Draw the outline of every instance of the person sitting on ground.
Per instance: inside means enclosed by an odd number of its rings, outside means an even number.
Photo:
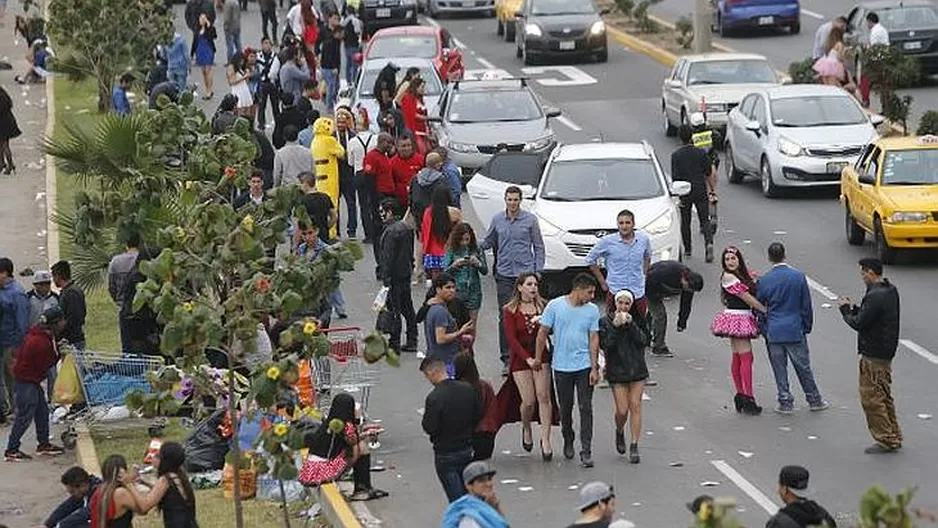
[[[88,504],[96,489],[101,484],[101,479],[90,474],[81,467],[75,466],[65,471],[61,477],[61,482],[68,492],[69,497],[62,502],[49,516],[44,522],[43,526],[47,528],[88,528],[90,519],[90,512]]]
[[[303,463],[299,476],[299,481],[306,486],[315,486],[338,479],[351,468],[354,485],[354,491],[349,500],[356,501],[367,501],[388,497],[388,492],[373,487],[371,480],[371,460],[367,441],[361,438],[357,423],[354,397],[346,393],[340,393],[333,399],[328,415],[321,426],[306,437],[305,444],[309,451],[309,455]],[[338,433],[332,425],[335,420],[342,425]]]
[[[23,75],[13,78],[17,83],[24,84],[31,84],[44,83],[46,78],[51,74],[47,68],[47,63],[49,58],[54,56],[44,39],[40,38],[32,43],[30,50],[26,56],[27,61],[30,65],[30,69]]]
[[[484,461],[475,461],[466,466],[462,473],[463,481],[468,493],[451,503],[443,517],[442,528],[508,528],[508,523],[500,510],[499,501],[494,491],[494,482],[493,478],[497,471]]]
[[[809,484],[810,473],[804,467],[791,465],[783,467],[779,475],[778,494],[784,505],[766,524],[766,528],[802,528],[813,527],[836,528],[837,524],[831,515],[819,504],[805,497],[811,495]]]
[[[120,455],[110,455],[104,461],[101,467],[102,473],[102,482],[98,485],[89,502],[90,520],[90,528],[133,528],[132,519],[137,506],[134,497],[128,488],[133,486],[136,475],[129,471],[125,458]]]
[[[612,487],[603,482],[597,481],[586,484],[580,489],[580,507],[581,517],[567,528],[608,528],[615,513],[615,495]]]
[[[160,95],[164,95],[169,98],[170,102],[177,103],[179,99],[180,93],[175,83],[168,80],[165,80],[155,85],[149,92],[148,107],[151,110],[156,110],[160,108],[158,103]]]
[[[152,465],[156,467],[158,478],[152,486],[144,481],[138,481],[151,488],[145,496],[135,487],[136,471],[128,471],[125,485],[136,503],[136,512],[145,516],[149,511],[158,506],[161,511],[165,527],[196,528],[196,499],[185,469],[185,450],[179,442],[166,442],[160,447],[159,451],[153,458]]]

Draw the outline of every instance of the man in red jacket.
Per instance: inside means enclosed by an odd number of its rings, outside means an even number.
[[[13,372],[16,407],[16,416],[4,455],[5,460],[11,462],[30,460],[32,457],[20,451],[21,439],[32,421],[35,422],[38,445],[36,454],[50,456],[62,454],[64,449],[49,442],[49,409],[42,385],[50,368],[58,362],[59,356],[55,339],[63,333],[66,327],[66,321],[63,311],[57,305],[44,311],[38,324],[27,333],[23,343],[16,356]]]
[[[415,143],[411,135],[404,135],[397,140],[397,154],[391,159],[392,173],[394,181],[395,195],[402,207],[406,210],[409,206],[409,190],[411,181],[414,177],[424,166],[424,157],[415,151]]]

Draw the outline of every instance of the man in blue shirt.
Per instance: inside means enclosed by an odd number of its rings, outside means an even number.
[[[129,73],[125,73],[120,77],[119,82],[113,89],[112,94],[112,109],[117,113],[123,115],[129,115],[131,112],[131,108],[127,94],[127,91],[131,86],[133,82],[133,75]]]
[[[550,301],[539,321],[540,327],[537,333],[534,369],[546,368],[541,364],[547,346],[548,336],[552,332],[553,353],[552,362],[564,441],[564,455],[567,460],[573,459],[575,434],[572,425],[572,414],[575,391],[580,414],[580,463],[586,469],[594,466],[591,456],[591,442],[593,429],[592,408],[593,387],[600,379],[598,362],[599,344],[598,334],[600,313],[597,306],[591,302],[596,292],[597,282],[590,274],[582,273],[573,278],[572,290],[568,295],[556,298]]]
[[[439,146],[432,150],[438,154],[443,158],[443,163],[440,170],[444,175],[449,186],[452,205],[457,208],[461,207],[462,182],[461,177],[461,173],[459,168],[448,155],[448,151],[444,146]]]
[[[506,211],[495,215],[480,246],[482,250],[493,249],[495,262],[494,269],[494,277],[496,282],[499,319],[499,335],[500,357],[503,364],[503,376],[508,376],[508,344],[504,331],[503,312],[500,308],[507,304],[516,291],[515,284],[518,278],[522,273],[542,271],[545,263],[545,248],[537,217],[531,213],[521,209],[522,191],[518,186],[509,186],[505,192]]]
[[[645,277],[651,262],[651,240],[645,233],[636,231],[634,214],[628,210],[621,210],[617,216],[618,232],[602,237],[590,251],[585,260],[604,294],[608,311],[615,311],[614,294],[627,288],[634,296],[633,311],[645,316],[647,310],[647,301],[645,291]],[[605,277],[598,263],[603,260],[606,273]]]
[[[439,359],[445,363],[449,372],[452,373],[452,367],[453,359],[459,351],[459,340],[463,335],[472,331],[473,327],[472,321],[467,322],[458,329],[456,327],[456,322],[447,306],[456,296],[455,279],[447,273],[442,273],[433,280],[433,286],[436,292],[435,296],[428,301],[429,306],[424,323],[424,330],[427,348],[427,357]]]

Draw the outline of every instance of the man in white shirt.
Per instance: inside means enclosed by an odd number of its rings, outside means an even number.
[[[821,25],[816,32],[812,54],[812,58],[816,60],[825,55],[824,48],[832,29],[836,27],[843,30],[846,29],[847,21],[844,17],[840,16]]]
[[[374,184],[374,177],[364,174],[364,159],[367,153],[374,149],[377,145],[377,136],[370,131],[370,124],[367,109],[358,108],[358,118],[354,120],[357,133],[348,141],[347,154],[347,160],[353,171],[355,184],[358,191],[358,199],[365,239],[365,243],[373,242],[378,235],[381,221],[377,213],[378,207],[378,199],[377,190]]]
[[[870,31],[869,38],[869,46],[884,45],[889,47],[890,43],[888,30],[879,23],[879,17],[875,12],[871,12],[866,15],[866,20]],[[869,78],[863,73],[860,78],[860,82],[861,102],[866,109],[870,106],[870,98],[869,100],[870,91]]]

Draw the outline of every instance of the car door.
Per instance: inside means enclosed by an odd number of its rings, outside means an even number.
[[[749,111],[741,117],[740,127],[735,135],[736,146],[734,149],[734,153],[736,161],[739,165],[740,169],[746,172],[755,172],[758,168],[756,162],[761,154],[759,137],[755,132],[751,131],[746,128],[747,124],[752,121],[756,121],[756,108],[763,106],[763,100],[762,96],[754,94]]]
[[[680,78],[679,73],[686,63],[686,59],[679,59],[663,82],[662,94],[665,110],[668,120],[672,123],[679,123],[679,110],[680,106],[679,99]]]
[[[878,190],[879,174],[882,162],[882,150],[878,147],[874,147],[867,159],[858,175],[863,174],[872,175],[874,183],[872,184],[857,182],[857,192],[854,194],[857,201],[854,217],[860,225],[868,229],[872,229],[875,206]]]
[[[741,163],[737,150],[745,147],[745,136],[748,132],[745,128],[745,124],[751,119],[750,117],[756,97],[753,93],[743,98],[739,106],[728,114],[726,134],[725,141],[731,145],[731,153],[734,157],[734,164],[738,170],[745,170],[745,168]],[[736,144],[742,141],[739,145]]]
[[[527,152],[513,152],[503,151],[495,154],[473,177],[467,184],[466,188],[476,215],[487,229],[492,218],[505,209],[504,198],[505,190],[512,185],[522,189],[522,208],[530,210],[536,190],[540,182],[546,162],[547,155]]]
[[[850,45],[863,44],[865,45],[869,43],[869,29],[866,23],[865,19],[867,12],[862,6],[857,6],[851,10],[847,18],[847,29],[845,37],[845,41]]]
[[[770,126],[768,103],[765,97],[759,96],[755,102],[753,110],[753,120],[759,123],[760,129],[758,133],[750,133],[753,142],[754,148],[750,150],[751,157],[750,163],[753,170],[758,170],[761,166],[762,157],[768,150],[770,142]]]

